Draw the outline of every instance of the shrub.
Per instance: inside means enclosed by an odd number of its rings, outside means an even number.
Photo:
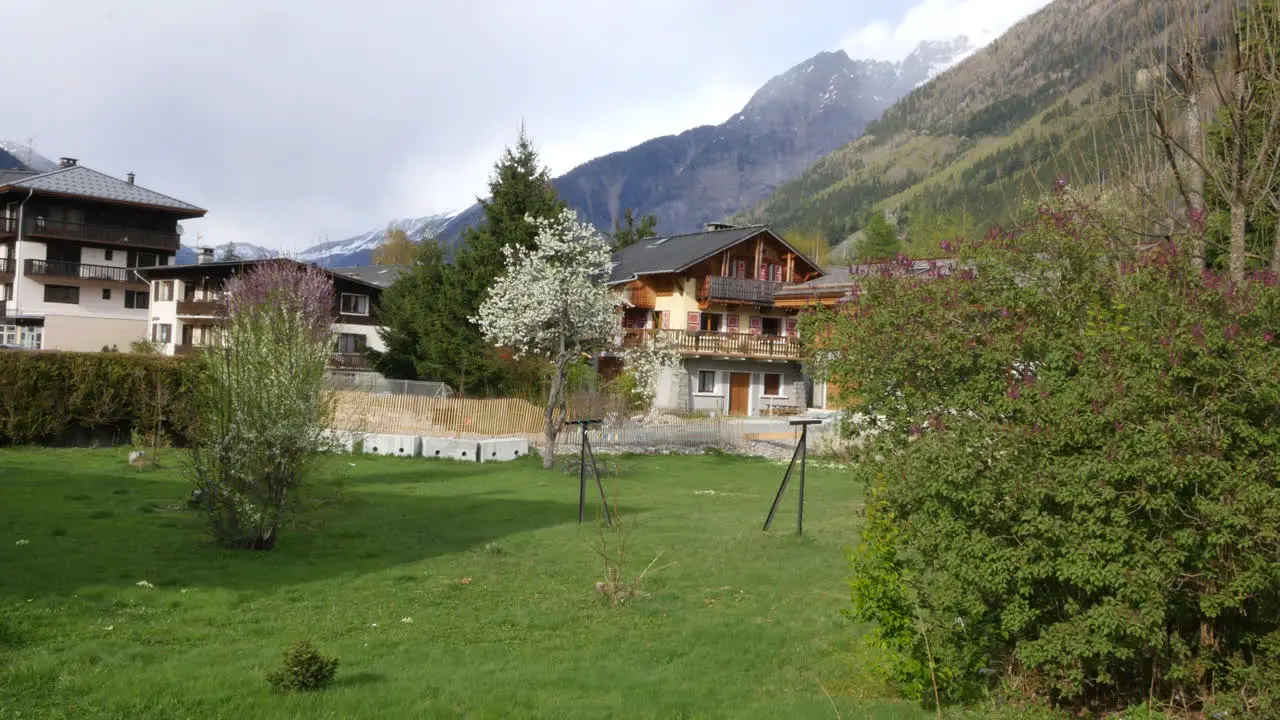
[[[309,640],[301,640],[282,652],[281,666],[266,673],[266,680],[276,692],[292,692],[321,690],[328,686],[334,679],[339,661],[337,657],[325,657]]]
[[[55,443],[73,432],[113,432],[125,440],[133,430],[166,435],[181,443],[187,438],[193,416],[191,393],[195,373],[192,364],[181,359],[108,353],[16,352],[0,353],[0,443],[17,444]]]
[[[944,701],[978,697],[1001,677],[1017,676],[1024,692],[1071,706],[1115,707],[1149,698],[1193,708],[1207,706],[1216,695],[1244,695],[1256,714],[1267,692],[1244,678],[1274,670],[1260,665],[1266,638],[1280,627],[1280,491],[1276,485],[1280,439],[1280,290],[1270,274],[1233,288],[1216,274],[1195,275],[1175,246],[1163,245],[1137,253],[1098,217],[1063,194],[1042,206],[1017,233],[998,232],[960,247],[961,269],[945,277],[866,279],[861,296],[845,310],[818,312],[804,321],[816,352],[829,352],[829,377],[880,430],[867,438],[860,470],[869,487],[866,530],[852,560],[853,615],[875,625],[871,637],[890,652],[885,670],[908,692],[932,700],[935,680]]]
[[[332,448],[334,441],[327,432],[334,410],[332,393],[324,388],[326,363],[331,345],[326,317],[333,305],[331,280],[315,269],[273,263],[260,266],[228,283],[228,295],[233,298],[220,345],[199,355],[201,371],[196,393],[199,422],[194,438],[191,470],[216,539],[228,548],[269,549],[274,546],[294,489],[308,477],[319,453]]]

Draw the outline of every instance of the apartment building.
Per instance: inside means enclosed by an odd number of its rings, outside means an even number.
[[[55,170],[40,172],[26,168],[0,170],[0,345],[18,345],[33,349],[96,351],[108,348],[127,350],[129,343],[147,336],[150,298],[148,284],[135,273],[137,268],[171,263],[179,248],[180,220],[204,217],[206,210],[140,186],[131,172],[124,181],[83,166],[74,158],[62,158]]]
[[[824,271],[767,226],[709,225],[701,232],[645,239],[614,254],[609,284],[624,300],[622,348],[662,334],[681,350],[683,373],[668,373],[658,380],[655,403],[659,408],[748,416],[801,413],[812,402],[812,384],[802,371],[802,350],[797,329],[799,308],[781,306],[774,300],[781,290],[820,278]],[[597,360],[597,369],[606,377],[622,369],[618,353],[603,353]]]
[[[149,284],[150,302],[147,336],[165,355],[184,355],[214,343],[218,329],[224,320],[221,310],[225,284],[232,277],[265,263],[282,263],[303,264],[287,259],[213,261],[211,249],[206,248],[199,251],[197,264],[160,266],[138,269],[138,275]],[[342,268],[320,268],[333,280],[335,299],[333,331],[335,336],[335,347],[330,359],[330,371],[354,373],[372,372],[367,351],[386,349],[379,333],[378,304],[382,290],[389,286],[404,269],[398,265]]]

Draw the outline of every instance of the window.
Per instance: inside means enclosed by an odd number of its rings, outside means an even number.
[[[767,373],[763,375],[763,395],[770,397],[781,397],[782,375],[775,373]]]
[[[11,301],[13,300],[13,284],[4,284],[0,290],[0,299]]]
[[[701,394],[714,394],[716,391],[716,372],[708,370],[700,370],[698,373],[698,387],[697,392]]]
[[[149,307],[149,294],[143,291],[125,290],[124,307],[130,309],[145,309]]]
[[[337,339],[337,348],[336,352],[342,354],[356,354],[363,353],[367,348],[367,337],[363,334],[341,333]]]
[[[18,327],[15,325],[0,325],[0,345],[18,345]]]
[[[718,314],[708,313],[702,313],[700,329],[706,332],[722,332],[722,316]]]
[[[113,261],[113,250],[108,249],[104,251],[104,260],[108,262]]]
[[[344,314],[357,315],[369,315],[369,310],[368,306],[369,300],[368,295],[351,294],[343,293],[341,297],[340,313]]]
[[[171,342],[172,336],[172,326],[169,324],[157,323],[152,325],[152,341],[156,342],[167,343]]]
[[[110,300],[112,295],[111,294],[111,289],[107,288],[102,288],[102,300]]]
[[[129,267],[148,267],[160,265],[165,263],[160,262],[161,256],[156,253],[129,251],[127,263]]]
[[[50,303],[78,304],[80,288],[75,286],[45,285],[44,290],[44,301]]]
[[[42,326],[21,326],[19,330],[20,331],[19,344],[23,347],[30,349],[42,349]]]
[[[762,317],[761,333],[766,336],[782,336],[782,319],[775,317]]]
[[[173,300],[174,294],[174,281],[168,280],[166,281],[156,281],[154,284],[154,297],[155,301],[169,301]]]

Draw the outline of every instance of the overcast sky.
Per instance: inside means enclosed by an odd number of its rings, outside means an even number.
[[[5,3],[3,41],[8,61],[0,73],[0,138],[26,143],[53,159],[64,155],[118,177],[134,170],[140,184],[209,209],[206,219],[185,223],[189,245],[199,231],[205,243],[246,242],[288,251],[356,234],[392,219],[460,209],[484,193],[491,166],[523,122],[556,176],[596,156],[635,145],[646,139],[728,119],[769,78],[821,51],[843,48],[856,57],[900,58],[922,40],[957,36],[992,37],[1048,0],[649,0],[639,3],[620,0],[327,0],[36,0]]]

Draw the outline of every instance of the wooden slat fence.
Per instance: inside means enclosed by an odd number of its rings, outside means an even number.
[[[437,398],[408,395],[374,394],[351,391],[337,391],[335,425],[337,429],[366,432],[425,435],[448,435],[469,434],[492,435],[522,435],[542,432],[543,427],[543,409],[523,399],[491,399]]]

